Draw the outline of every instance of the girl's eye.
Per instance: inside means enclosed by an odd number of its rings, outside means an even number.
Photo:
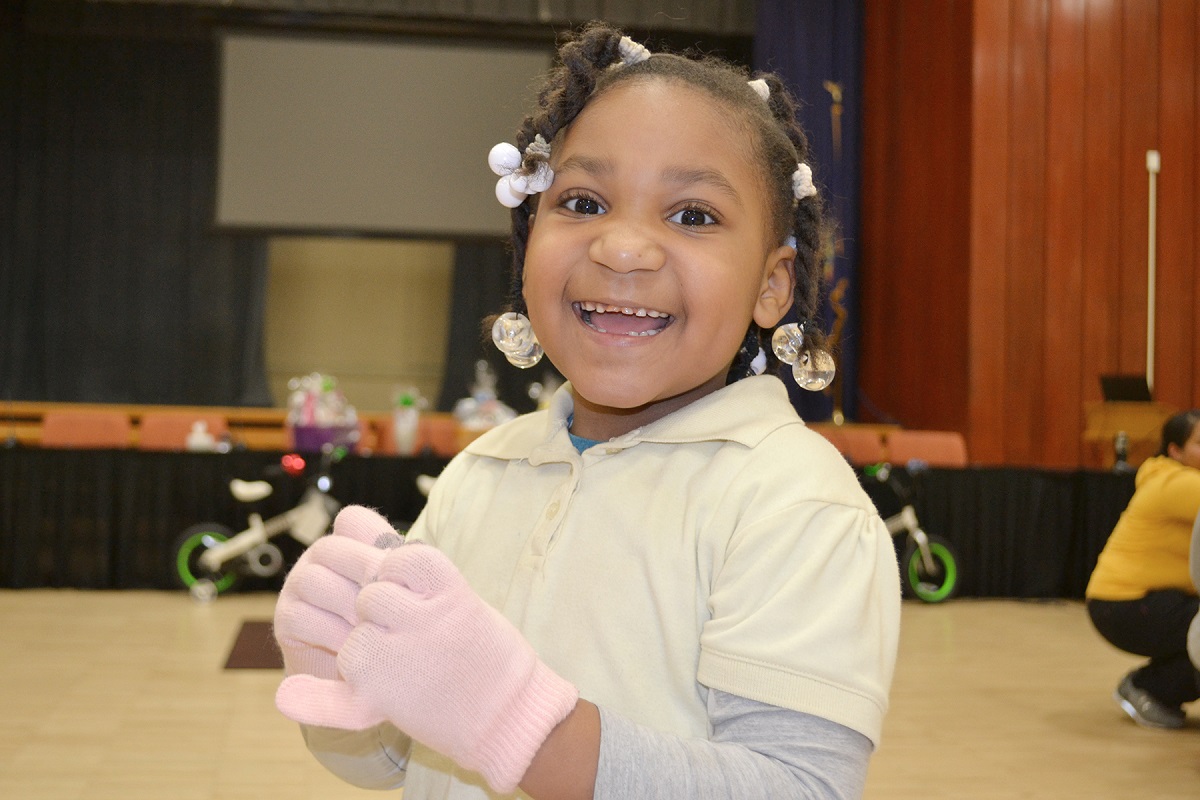
[[[701,209],[697,208],[686,208],[677,212],[668,219],[673,222],[690,227],[697,227],[716,224],[716,220],[712,215]]]
[[[602,214],[606,212],[597,200],[585,196],[569,198],[563,203],[563,207],[572,212],[582,215],[593,215]]]

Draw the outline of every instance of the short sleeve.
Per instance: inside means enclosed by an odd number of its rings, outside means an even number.
[[[900,595],[898,566],[890,536],[874,509],[815,500],[785,507],[735,532],[715,576],[709,599],[711,616],[702,631],[698,678],[705,686],[774,705],[819,716],[860,732],[878,746],[894,667],[899,627]]]

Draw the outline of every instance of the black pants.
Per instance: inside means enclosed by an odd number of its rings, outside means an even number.
[[[1087,600],[1087,607],[1094,626],[1105,639],[1119,649],[1137,655],[1149,657],[1151,661],[1134,672],[1133,681],[1135,686],[1148,692],[1161,702],[1173,708],[1200,698],[1200,674],[1190,660],[1186,650],[1188,629],[1200,606],[1200,597],[1177,590],[1163,590],[1149,593],[1141,599],[1126,601]]]

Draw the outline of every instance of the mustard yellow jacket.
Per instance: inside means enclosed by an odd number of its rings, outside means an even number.
[[[1200,471],[1166,456],[1156,456],[1145,461],[1136,474],[1134,496],[1121,516],[1101,553],[1086,590],[1086,598],[1106,600],[1135,600],[1154,590],[1175,589],[1196,593],[1189,569],[1189,554],[1193,525],[1200,510]]]

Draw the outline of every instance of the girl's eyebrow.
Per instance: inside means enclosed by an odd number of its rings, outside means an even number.
[[[576,169],[580,170],[593,177],[603,177],[611,175],[615,169],[610,159],[592,157],[585,155],[574,155],[564,160],[555,170],[556,174]]]
[[[732,200],[740,204],[740,196],[734,187],[722,173],[716,170],[705,168],[671,167],[663,171],[663,179],[669,182],[685,186],[699,184],[707,185],[726,195]]]
[[[719,171],[707,168],[693,168],[681,167],[669,167],[663,171],[662,178],[667,182],[682,186],[686,186],[698,184],[707,185],[726,195],[740,205],[741,201],[740,195],[726,177]],[[593,177],[607,177],[612,175],[615,170],[613,163],[608,159],[578,154],[569,157],[561,163],[555,171],[559,173],[577,169]]]

